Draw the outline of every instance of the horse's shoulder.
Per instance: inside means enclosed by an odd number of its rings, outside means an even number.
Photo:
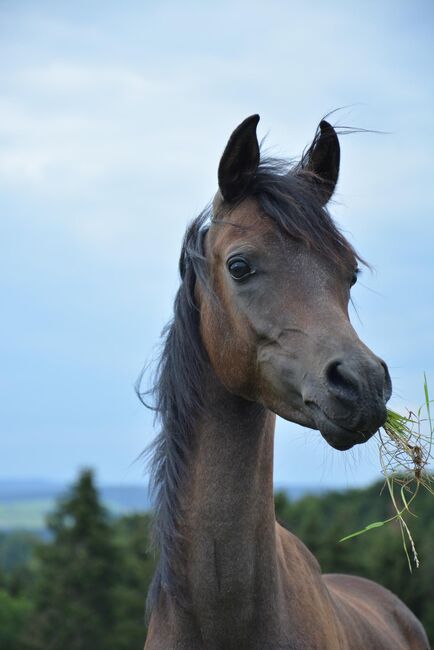
[[[287,562],[299,562],[303,564],[313,572],[319,575],[320,571],[320,566],[318,561],[316,558],[300,539],[276,521],[276,534],[280,553]]]
[[[355,612],[363,619],[370,621],[378,629],[381,625],[394,631],[399,630],[399,638],[405,645],[401,646],[415,650],[429,650],[429,643],[423,626],[413,613],[395,594],[385,587],[371,580],[358,576],[339,574],[324,574],[323,579],[332,597],[340,609]]]

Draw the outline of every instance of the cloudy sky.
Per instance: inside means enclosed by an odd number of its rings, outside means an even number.
[[[215,192],[217,162],[230,132],[246,116],[257,111],[261,116],[259,134],[273,154],[295,156],[309,143],[322,116],[340,106],[334,122],[387,132],[349,135],[342,139],[341,176],[332,212],[345,233],[376,271],[365,272],[352,293],[358,312],[351,317],[362,339],[388,362],[394,384],[393,406],[402,409],[422,402],[422,374],[426,370],[434,393],[433,188],[434,13],[432,1],[337,2],[248,1],[192,2],[16,2],[0,0],[0,282],[2,313],[0,324],[0,476],[71,479],[82,465],[94,466],[103,482],[131,483],[142,480],[143,468],[135,459],[154,434],[152,418],[136,399],[133,386],[143,364],[155,355],[160,329],[169,318],[177,281],[177,260],[184,228]],[[375,441],[346,455],[330,449],[317,433],[280,421],[276,441],[276,482],[331,485],[365,484],[380,473]]]

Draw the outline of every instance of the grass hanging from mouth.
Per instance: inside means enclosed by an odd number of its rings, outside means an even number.
[[[431,409],[434,400],[430,400],[426,375],[424,375],[424,403],[415,414],[411,411],[405,416],[388,409],[386,422],[378,433],[379,458],[385,482],[383,489],[387,488],[390,496],[395,514],[391,517],[382,521],[373,522],[362,529],[344,537],[338,541],[343,542],[394,521],[399,524],[403,542],[403,546],[411,573],[413,564],[418,569],[420,562],[408,522],[413,513],[411,507],[420,490],[424,489],[434,496],[433,477],[429,471],[429,466],[434,460],[433,452],[434,430]]]

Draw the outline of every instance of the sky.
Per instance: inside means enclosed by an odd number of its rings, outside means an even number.
[[[352,320],[361,338],[388,363],[395,391],[390,405],[402,412],[423,402],[422,380],[425,370],[434,392],[434,243],[433,192],[434,6],[430,1],[337,2],[248,1],[192,2],[16,2],[0,0],[0,291],[2,310],[0,329],[0,477],[72,480],[80,467],[94,466],[100,482],[126,484],[146,481],[139,455],[155,434],[152,415],[138,402],[133,386],[144,364],[157,357],[160,331],[170,316],[178,282],[177,263],[185,226],[215,194],[218,161],[230,133],[244,117],[256,112],[261,115],[258,134],[273,155],[297,156],[312,139],[321,117],[336,108],[332,122],[383,132],[350,134],[342,138],[341,173],[331,212],[350,241],[375,269],[364,272],[353,291]],[[345,454],[329,448],[319,434],[280,420],[276,432],[275,483],[323,486],[365,485],[380,474],[376,440]]]

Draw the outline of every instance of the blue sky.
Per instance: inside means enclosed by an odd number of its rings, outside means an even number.
[[[413,407],[422,401],[422,372],[427,371],[434,393],[433,196],[433,4],[425,1],[343,2],[194,2],[0,3],[0,291],[2,295],[0,397],[0,477],[40,477],[70,480],[82,465],[94,466],[103,482],[133,483],[142,480],[143,468],[135,459],[154,434],[151,415],[140,405],[132,388],[144,362],[154,355],[161,327],[169,319],[177,281],[177,260],[184,228],[215,193],[217,162],[230,132],[248,114],[260,112],[259,136],[267,136],[266,146],[276,155],[299,155],[312,138],[321,116],[338,107],[347,107],[335,115],[335,122],[388,132],[350,135],[342,139],[342,168],[332,213],[355,247],[375,268],[373,275],[366,271],[352,293],[358,312],[351,317],[362,339],[389,363],[395,391],[392,404],[398,408]],[[338,485],[364,484],[380,474],[375,441],[346,455],[330,449],[317,433],[280,421],[276,440],[275,477],[279,483]]]

